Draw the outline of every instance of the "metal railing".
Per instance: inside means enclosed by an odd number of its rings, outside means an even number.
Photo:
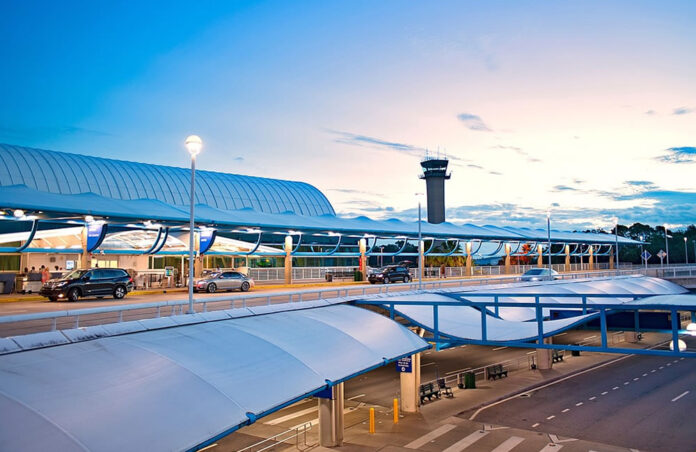
[[[295,439],[294,445],[298,449],[302,447],[309,447],[307,443],[307,433],[312,427],[312,422],[308,422],[296,427],[285,431],[239,450],[238,452],[262,452],[271,449],[279,444]],[[300,442],[300,438],[302,438],[302,443]]]
[[[51,331],[116,323],[183,314],[189,300],[172,300],[168,301],[46,312],[0,316],[0,337],[4,337],[32,332]],[[203,298],[194,301],[197,312],[202,313],[229,309],[268,306],[276,304],[349,297],[377,296],[397,292],[411,291],[419,289],[419,282],[401,283],[402,284],[334,286],[324,288],[278,292],[247,293]],[[431,290],[468,287],[519,282],[521,277],[512,275],[501,277],[454,279],[443,279],[422,282],[421,290]],[[622,275],[636,274],[636,271],[612,271],[601,272],[571,273],[558,275],[559,280],[571,280]],[[13,329],[8,327],[9,324],[15,324]]]

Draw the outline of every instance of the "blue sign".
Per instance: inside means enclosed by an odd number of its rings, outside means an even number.
[[[646,249],[641,255],[644,260],[649,260],[652,256]]]
[[[412,359],[409,355],[409,357],[400,358],[397,362],[397,371],[399,372],[410,373],[412,372]]]
[[[214,243],[216,236],[216,230],[212,229],[201,229],[199,236],[199,252],[201,255],[207,252],[211,248]]]
[[[89,253],[93,251],[100,246],[103,241],[106,234],[106,224],[99,222],[93,222],[87,224],[87,235],[86,248]]]

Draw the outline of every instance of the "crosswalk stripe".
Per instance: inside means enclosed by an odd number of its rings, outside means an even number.
[[[423,446],[433,440],[441,436],[455,428],[457,426],[450,424],[445,424],[411,442],[404,446],[405,448],[412,449],[417,449]]]
[[[508,452],[522,442],[524,438],[512,436],[495,448],[490,452]]]
[[[443,451],[444,452],[459,452],[465,449],[477,441],[486,436],[490,432],[478,430],[465,437]]]
[[[564,445],[550,443],[552,444],[547,444],[544,448],[539,451],[540,452],[549,452],[556,451],[560,450],[563,446]]]
[[[292,419],[306,415],[311,413],[315,413],[319,410],[317,406],[310,408],[289,414],[266,422],[263,424],[272,425],[276,425]]]

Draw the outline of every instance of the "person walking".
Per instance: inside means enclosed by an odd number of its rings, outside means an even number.
[[[44,267],[41,272],[41,281],[43,285],[51,279],[50,271],[49,273],[48,267]]]
[[[444,279],[445,277],[446,279],[446,267],[444,263],[442,263],[440,267],[440,278]]]

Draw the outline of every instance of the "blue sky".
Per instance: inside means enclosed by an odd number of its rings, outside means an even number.
[[[521,225],[539,224],[550,206],[559,228],[607,227],[615,215],[624,223],[637,221],[678,226],[695,222],[696,108],[696,1],[486,2],[148,2],[91,2],[5,1],[0,4],[0,59],[0,142],[177,166],[188,165],[183,139],[192,132],[202,136],[206,145],[198,163],[199,168],[311,182],[326,193],[340,214],[414,218],[414,193],[423,189],[418,162],[426,150],[448,154],[454,176],[447,184],[448,218],[456,221]]]

